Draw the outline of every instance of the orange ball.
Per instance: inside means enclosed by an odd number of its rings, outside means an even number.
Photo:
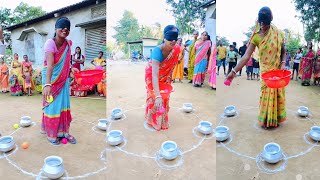
[[[29,146],[30,145],[26,142],[25,141],[22,145],[23,150],[24,149],[27,149]]]

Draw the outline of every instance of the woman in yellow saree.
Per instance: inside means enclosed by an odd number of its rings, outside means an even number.
[[[21,62],[19,62],[19,55],[16,53],[14,53],[14,58],[11,64],[11,68],[12,68],[10,72],[10,77],[14,75],[16,75],[18,78],[18,82],[21,86],[23,83],[24,79],[22,78],[22,74],[21,67],[22,69],[21,64]]]
[[[174,83],[176,79],[179,79],[179,82],[181,82],[181,84],[184,77],[183,72],[184,74],[184,52],[185,46],[182,46],[182,39],[180,38],[179,37],[177,43],[180,47],[180,52],[178,60],[178,64],[176,64],[174,69],[173,72],[172,78],[173,82]]]
[[[235,76],[238,71],[245,65],[251,56],[256,46],[259,50],[260,62],[260,68],[261,74],[268,71],[280,69],[285,69],[285,57],[284,38],[284,34],[273,25],[270,24],[273,18],[271,10],[267,6],[260,9],[258,17],[258,22],[255,30],[251,38],[250,43],[247,50],[245,54],[241,59],[237,66],[228,74],[227,79],[232,80]],[[261,90],[258,121],[264,129],[271,127],[278,127],[279,123],[286,121],[285,96],[285,88],[268,88],[265,83],[261,80]]]

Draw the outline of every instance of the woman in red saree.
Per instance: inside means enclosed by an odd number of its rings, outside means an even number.
[[[42,73],[42,83],[43,91],[42,89],[43,99],[43,115],[41,127],[41,132],[46,134],[48,139],[52,144],[56,145],[60,144],[60,140],[63,138],[68,138],[69,143],[76,144],[76,139],[72,136],[69,133],[70,124],[72,119],[71,115],[70,106],[69,75],[70,69],[73,71],[79,71],[75,68],[70,68],[71,55],[71,49],[72,41],[65,39],[69,35],[70,29],[70,22],[68,18],[62,17],[57,20],[55,27],[56,31],[54,39],[48,39],[44,46],[45,55],[44,66]],[[53,101],[51,102],[46,100],[51,96],[53,96]]]
[[[313,70],[313,61],[315,57],[315,53],[312,49],[312,44],[311,41],[308,45],[308,51],[304,57],[302,58],[301,65],[301,70],[302,76],[301,81],[302,79],[302,85],[305,86],[309,86],[310,84],[312,74]]]
[[[154,48],[152,54],[151,60],[146,68],[145,75],[145,80],[147,88],[146,110],[145,115],[148,125],[159,131],[160,130],[168,129],[168,123],[169,101],[171,88],[172,77],[172,73],[175,66],[178,62],[178,58],[180,53],[180,47],[176,45],[176,43],[178,36],[178,29],[172,25],[167,25],[164,30],[164,40],[162,44]]]

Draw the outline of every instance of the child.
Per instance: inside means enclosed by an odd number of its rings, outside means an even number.
[[[314,85],[320,85],[320,56],[318,56],[314,64]]]
[[[31,86],[32,88],[31,79],[31,73],[29,70],[28,72],[24,72],[25,84],[25,88],[26,88],[28,92],[28,96],[31,96]]]
[[[256,75],[257,77],[258,82],[260,80],[259,69],[260,71],[259,66],[259,61],[255,59],[253,59],[253,76],[254,80]]]
[[[36,75],[34,79],[35,84],[35,88],[37,92],[41,94],[42,92],[42,81],[41,83],[42,79],[41,71],[39,71]]]
[[[19,85],[18,79],[16,75],[13,75],[10,79],[9,84],[10,82],[10,89],[12,93],[11,95],[14,96],[22,96],[22,87],[23,86]]]
[[[234,46],[232,45],[228,46],[230,47],[230,49],[227,54],[227,58],[229,62],[228,74],[231,72],[232,68],[234,68],[236,65],[236,59],[237,53],[238,52],[234,51]]]
[[[288,51],[288,48],[286,51],[286,56],[285,65],[285,69],[288,70],[290,69],[290,65],[291,57]]]
[[[247,63],[246,65],[247,69],[246,71],[247,73],[247,80],[250,80],[250,76],[252,81],[253,79],[252,77],[253,73],[253,60],[254,60],[252,56]]]
[[[293,63],[294,61],[293,67],[291,81],[294,77],[294,72],[296,72],[296,77],[295,79],[297,82],[298,78],[299,72],[300,61],[302,57],[302,50],[300,47],[297,51],[296,55],[295,55],[294,59]]]

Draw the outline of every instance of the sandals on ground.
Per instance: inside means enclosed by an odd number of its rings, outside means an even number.
[[[66,137],[69,143],[74,144],[78,143],[77,142],[75,138],[71,135],[67,136],[69,137]]]
[[[61,141],[61,138],[57,138],[56,140],[52,141],[48,139],[49,142],[53,145],[60,145]]]

